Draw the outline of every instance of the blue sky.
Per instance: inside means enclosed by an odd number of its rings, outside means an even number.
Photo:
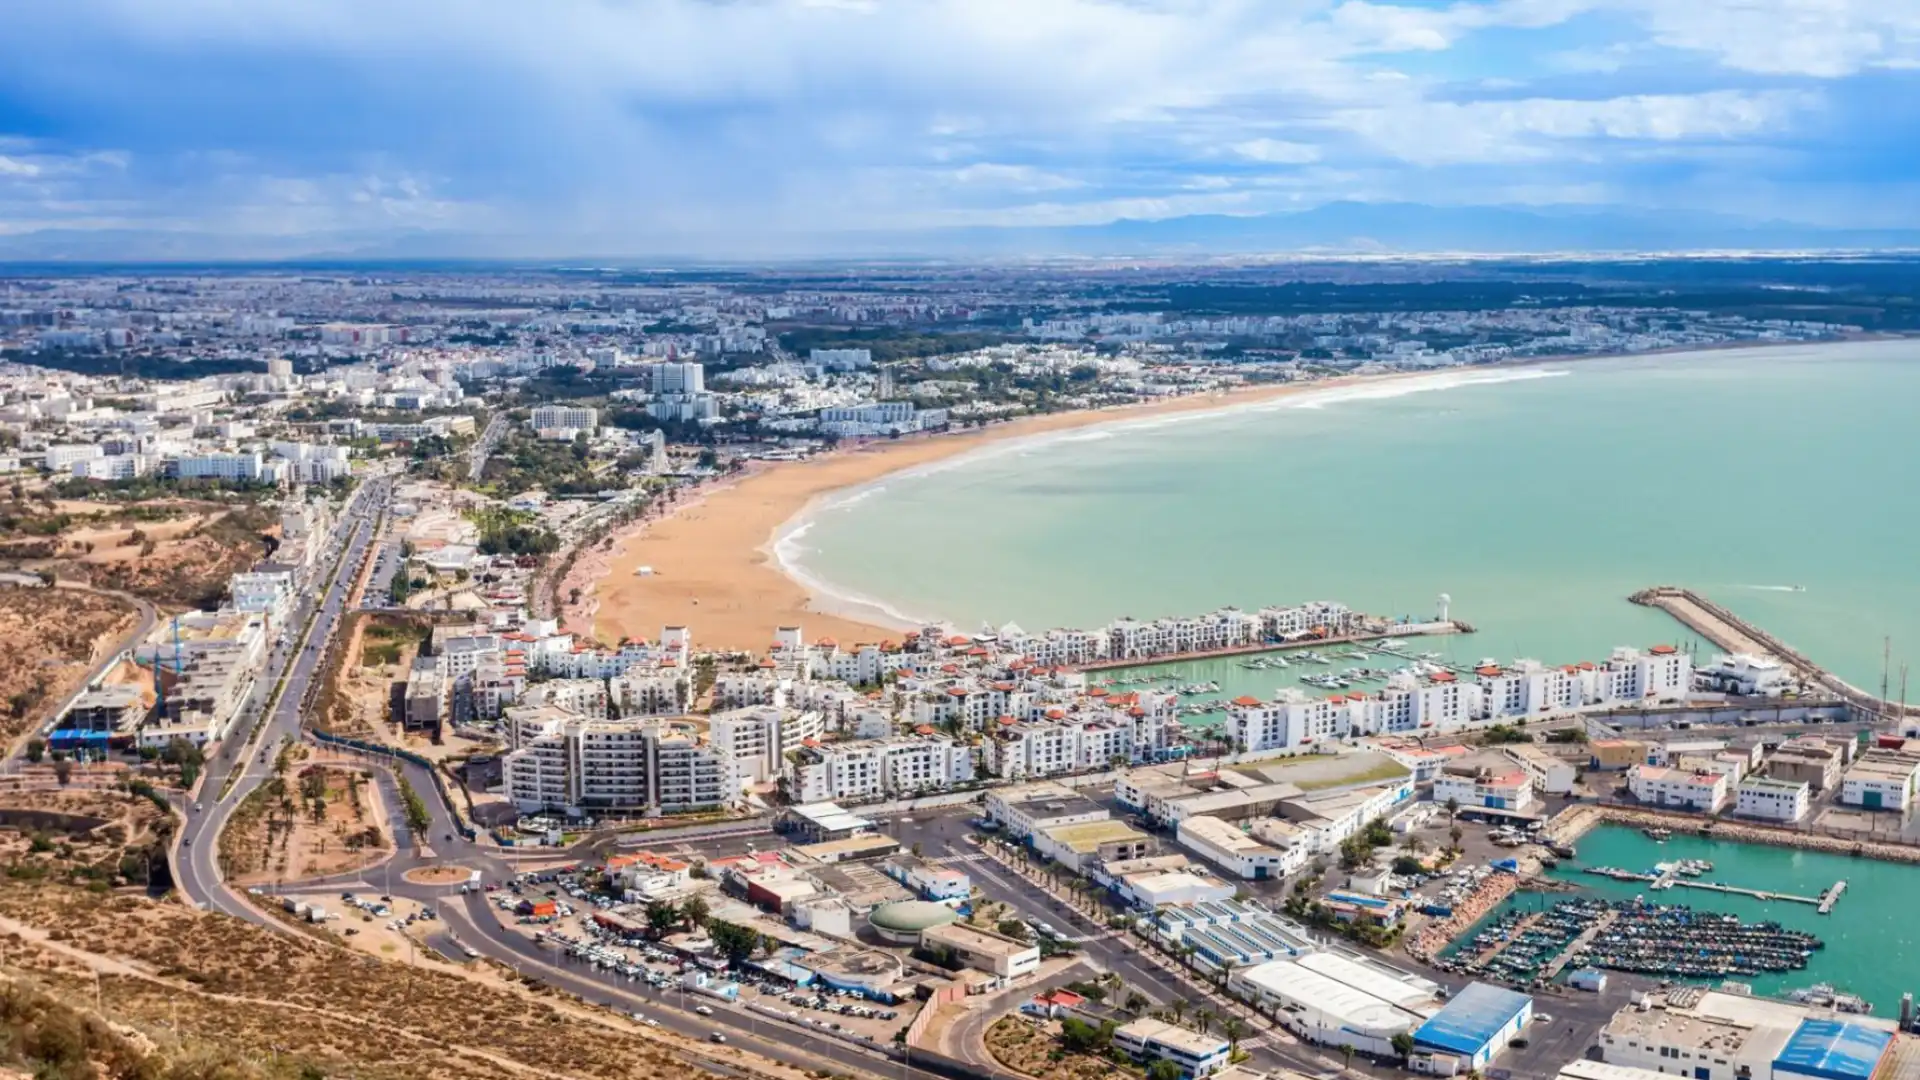
[[[821,237],[959,226],[1083,224],[1199,213],[1246,214],[1311,208],[1335,200],[1696,210],[1837,226],[1920,226],[1920,0],[1400,0],[55,0],[12,0],[0,19],[0,236],[156,233],[178,236],[183,249],[292,251],[415,235],[457,237],[499,254],[771,250]]]

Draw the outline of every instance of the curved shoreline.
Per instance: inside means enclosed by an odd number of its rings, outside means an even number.
[[[690,625],[704,648],[764,650],[778,626],[802,625],[809,639],[829,636],[847,644],[898,637],[901,627],[920,624],[887,604],[840,587],[806,568],[797,543],[819,514],[867,491],[939,468],[956,467],[984,453],[999,453],[1095,428],[1121,428],[1265,408],[1296,407],[1514,379],[1517,373],[1599,360],[1636,360],[1662,355],[1824,347],[1841,342],[1750,342],[1619,355],[1562,356],[1440,370],[1337,377],[1301,384],[1261,385],[1129,406],[1024,417],[976,430],[865,443],[798,462],[752,465],[744,474],[691,494],[687,501],[617,536],[608,571],[588,596],[599,639],[654,638],[663,625]],[[634,576],[641,565],[655,568],[646,579]]]
[[[1515,368],[1535,369],[1565,361],[1547,358],[1522,364],[1331,378],[1305,383],[1259,385],[1135,405],[1023,417],[979,429],[867,443],[800,461],[751,466],[744,474],[695,493],[660,516],[639,523],[616,538],[606,573],[578,605],[567,605],[567,621],[603,641],[657,637],[661,626],[690,625],[704,648],[765,650],[776,627],[801,624],[810,638],[829,636],[847,643],[884,640],[917,623],[879,601],[849,593],[782,557],[816,514],[878,485],[939,468],[956,467],[984,453],[1001,453],[1096,427],[1122,426],[1243,411],[1309,395],[1329,401],[1405,382],[1452,386],[1511,380]],[[655,571],[647,577],[635,575],[643,565]]]

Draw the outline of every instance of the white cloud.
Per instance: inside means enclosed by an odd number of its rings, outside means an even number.
[[[1305,164],[1319,161],[1322,155],[1319,148],[1311,144],[1264,138],[1258,138],[1234,144],[1232,150],[1242,157],[1259,162],[1273,164]]]
[[[1729,68],[1756,73],[1834,78],[1873,68],[1908,68],[1920,63],[1920,5],[1911,0],[1626,0],[1626,4],[1644,20],[1657,44],[1712,54]]]
[[[1025,165],[1013,165],[981,162],[969,165],[954,171],[952,177],[958,184],[983,188],[1022,192],[1054,191],[1085,186],[1085,182]]]
[[[1781,130],[1792,116],[1817,104],[1813,95],[1795,91],[1714,91],[1689,95],[1635,95],[1596,100],[1532,99],[1462,103],[1422,102],[1391,108],[1352,111],[1342,117],[1349,129],[1402,160],[1423,165],[1531,160],[1568,155],[1567,141],[1605,139],[1671,143],[1728,140]]]

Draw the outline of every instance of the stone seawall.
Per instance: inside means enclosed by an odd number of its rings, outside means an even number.
[[[1746,843],[1761,844],[1906,863],[1920,863],[1920,846],[1901,844],[1743,822],[1735,822],[1692,814],[1610,804],[1578,804],[1559,813],[1546,827],[1546,836],[1558,843],[1571,844],[1603,822],[1642,828],[1664,828],[1676,832]]]

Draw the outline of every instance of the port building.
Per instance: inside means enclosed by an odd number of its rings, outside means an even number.
[[[1114,1030],[1112,1044],[1143,1064],[1164,1060],[1172,1062],[1179,1067],[1183,1078],[1194,1080],[1214,1074],[1229,1065],[1231,1046],[1226,1040],[1156,1019],[1141,1017]]]
[[[1904,813],[1913,803],[1920,778],[1920,756],[1897,751],[1869,750],[1844,773],[1841,784],[1840,800],[1843,804],[1871,810],[1889,810]]]
[[[1525,994],[1477,981],[1465,987],[1413,1033],[1415,1063],[1426,1062],[1424,1070],[1443,1074],[1484,1070],[1511,1039],[1517,1037],[1532,1019],[1532,999]],[[1444,1066],[1452,1058],[1452,1068]]]
[[[1796,823],[1803,819],[1810,808],[1811,786],[1808,782],[1776,779],[1759,776],[1751,776],[1740,782],[1736,790],[1735,812],[1744,817],[1777,822]]]
[[[1601,1059],[1609,1064],[1706,1080],[1742,1080],[1753,1076],[1781,1080],[1871,1080],[1893,1049],[1895,1021],[1837,1012],[1823,1007],[1687,987],[1651,996],[1615,1014],[1596,1040]]]
[[[1382,1057],[1394,1055],[1394,1037],[1415,1032],[1443,1009],[1437,983],[1332,952],[1312,952],[1295,959],[1260,963],[1233,974],[1230,984],[1242,994],[1271,1009],[1284,1028],[1305,1041],[1324,1046],[1352,1045],[1357,1051]]]

